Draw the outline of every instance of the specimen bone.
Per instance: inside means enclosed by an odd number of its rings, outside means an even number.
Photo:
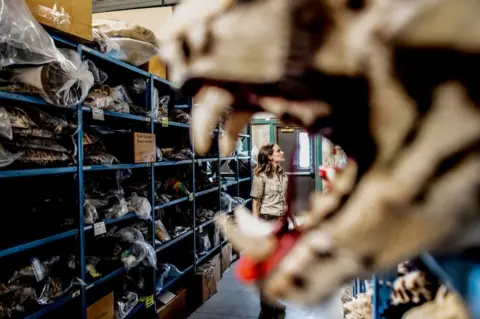
[[[217,87],[205,87],[196,95],[197,103],[199,103],[192,108],[192,118],[190,134],[194,145],[195,151],[201,154],[207,153],[210,148],[212,139],[211,135],[215,128],[221,115],[229,108],[233,101],[233,97],[229,92]]]
[[[234,225],[232,221],[225,215],[218,215],[215,221],[218,226],[224,233],[235,248],[255,260],[260,261],[264,259],[272,253],[276,244],[276,238],[272,236],[263,235],[268,229],[266,225],[258,220],[252,218],[244,207],[240,209],[236,209],[235,213],[238,217],[238,221],[244,225],[238,227]],[[250,229],[246,231],[241,230]],[[246,221],[249,224],[245,224]]]

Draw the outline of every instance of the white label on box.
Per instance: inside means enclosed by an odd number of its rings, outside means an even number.
[[[94,235],[97,236],[107,233],[105,224],[104,222],[94,223]]]
[[[167,290],[158,297],[159,300],[165,305],[166,305],[173,300],[176,296],[175,294]]]
[[[94,108],[92,108],[92,118],[96,120],[104,121],[105,120],[104,115],[104,113],[102,109]]]

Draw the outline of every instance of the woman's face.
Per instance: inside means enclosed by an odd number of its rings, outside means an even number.
[[[279,146],[275,144],[273,148],[273,152],[271,156],[269,156],[270,161],[276,164],[276,163],[283,162],[284,160],[284,153],[280,148]]]

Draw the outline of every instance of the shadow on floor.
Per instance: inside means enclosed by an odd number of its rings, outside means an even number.
[[[257,292],[252,288],[243,285],[238,282],[234,276],[232,268],[224,274],[223,279],[218,283],[217,288],[218,292],[213,296],[193,314],[188,319],[230,319],[253,318],[257,318],[260,310],[259,297]],[[286,319],[342,319],[340,298],[336,298],[334,302],[320,309],[309,310],[287,305],[287,312]]]

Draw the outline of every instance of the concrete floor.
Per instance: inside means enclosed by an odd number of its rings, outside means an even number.
[[[250,287],[244,286],[238,282],[234,276],[232,268],[230,268],[224,275],[223,279],[218,283],[217,288],[218,292],[213,296],[193,314],[188,319],[240,319],[257,318],[260,310],[259,299],[258,293]],[[287,305],[287,312],[286,319],[333,319],[342,318],[340,296],[328,305],[314,309],[304,309],[297,307]]]

